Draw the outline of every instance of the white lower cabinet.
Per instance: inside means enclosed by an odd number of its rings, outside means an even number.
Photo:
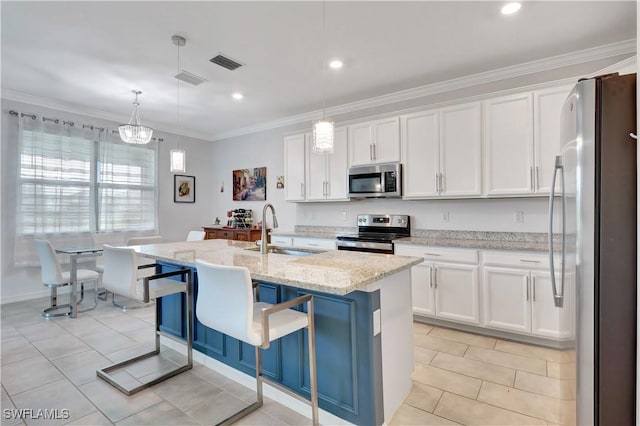
[[[479,323],[478,275],[477,250],[438,249],[422,246],[402,246],[396,245],[395,251],[397,255],[424,257],[426,261],[412,268],[412,296],[413,310],[415,314],[432,316],[454,321],[477,324]],[[471,264],[457,264],[458,261],[474,262]]]
[[[307,237],[293,237],[293,247],[316,249],[321,250],[332,250],[336,249],[336,240],[334,239],[317,238]]]
[[[566,274],[565,295],[566,303],[561,307],[555,307],[554,302],[551,278],[547,256],[542,254],[485,252],[482,278],[483,282],[483,323],[486,327],[560,340],[572,338],[573,321],[572,316],[573,308],[571,304],[573,287],[570,273]]]

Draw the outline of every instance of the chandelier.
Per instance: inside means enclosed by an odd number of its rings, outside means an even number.
[[[135,99],[133,103],[134,109],[128,124],[123,124],[118,127],[120,136],[124,142],[132,144],[146,144],[150,142],[153,133],[153,129],[149,127],[141,125],[138,109],[139,104],[138,97],[142,92],[137,90],[131,90],[135,95]]]

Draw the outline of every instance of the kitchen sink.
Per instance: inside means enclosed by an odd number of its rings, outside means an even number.
[[[268,253],[288,255],[295,256],[307,256],[324,252],[325,251],[319,250],[299,248],[275,247],[268,247]],[[251,247],[244,250],[259,252],[260,251],[260,247]]]

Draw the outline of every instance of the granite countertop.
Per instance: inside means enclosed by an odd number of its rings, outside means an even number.
[[[257,251],[245,250],[256,247],[255,243],[220,239],[202,241],[166,243],[138,246],[131,246],[147,257],[195,268],[195,259],[202,260],[215,264],[248,267],[252,278],[321,292],[343,295],[362,288],[371,283],[422,262],[423,258],[356,252],[338,251],[332,250],[303,257],[270,253],[263,255]]]
[[[394,239],[395,244],[421,245],[441,247],[463,248],[493,250],[548,252],[548,237],[546,233],[500,232],[476,231],[423,230],[412,230],[412,237]],[[334,239],[337,235],[357,232],[357,228],[312,226],[297,225],[293,231],[271,231],[271,235]],[[554,246],[556,250],[560,249],[558,240],[554,237]]]

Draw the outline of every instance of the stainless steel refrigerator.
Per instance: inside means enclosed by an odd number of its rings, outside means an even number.
[[[572,314],[563,318],[573,327],[575,339],[568,353],[575,349],[575,359],[571,356],[565,357],[558,367],[558,377],[577,391],[575,401],[569,400],[564,408],[570,414],[562,416],[566,422],[581,425],[631,425],[636,423],[636,234],[637,219],[636,182],[636,141],[630,134],[636,134],[636,74],[622,75],[614,74],[583,80],[577,83],[565,102],[562,112],[561,155],[557,157],[550,200],[550,236],[556,235],[555,245],[550,237],[551,270],[554,301],[558,309],[570,309]]]

